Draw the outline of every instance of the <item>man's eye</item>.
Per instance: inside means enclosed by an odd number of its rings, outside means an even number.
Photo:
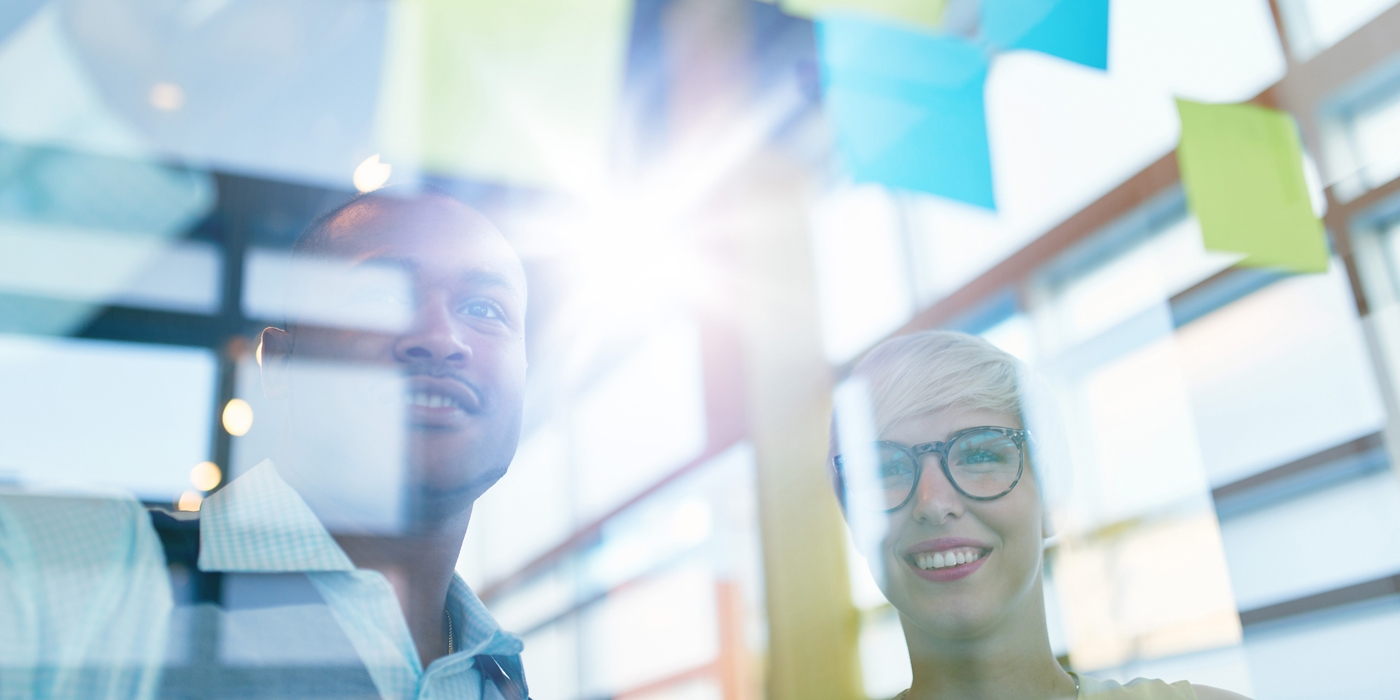
[[[504,313],[498,305],[492,302],[484,300],[473,300],[465,303],[460,310],[464,314],[475,317],[499,320],[504,318]]]

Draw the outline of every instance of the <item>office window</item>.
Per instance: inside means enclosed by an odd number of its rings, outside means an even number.
[[[1394,0],[1280,0],[1280,6],[1283,10],[1294,60],[1305,61],[1335,44],[1396,4]]]
[[[896,196],[876,184],[840,189],[815,206],[809,217],[817,292],[822,312],[823,343],[828,360],[834,363],[844,362],[903,324],[913,312],[915,300],[911,291],[904,233]]]
[[[578,397],[572,429],[580,518],[596,518],[633,496],[671,470],[698,456],[705,444],[706,432],[699,333],[694,325],[682,320],[657,328],[632,353]]]
[[[748,689],[758,682],[759,656],[766,645],[762,585],[762,556],[758,541],[756,496],[751,488],[755,460],[752,447],[740,442],[599,525],[584,544],[543,563],[544,568],[493,596],[488,579],[486,603],[505,627],[541,644],[526,649],[525,662],[551,668],[545,672],[545,686],[559,689],[559,700],[619,695],[638,691],[687,694],[695,683],[737,684]],[[458,567],[469,578],[480,562],[481,537],[507,538],[496,516],[485,522],[484,535],[471,535]]]

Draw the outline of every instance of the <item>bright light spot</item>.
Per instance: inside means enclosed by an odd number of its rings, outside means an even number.
[[[203,500],[203,496],[199,492],[191,490],[187,490],[181,496],[177,503],[178,510],[183,511],[199,511]]]
[[[261,338],[260,338],[255,350],[255,359],[258,366],[262,368],[263,360],[263,342]]]
[[[207,461],[197,464],[190,473],[190,481],[195,488],[201,491],[209,491],[216,487],[222,479],[222,473],[220,468],[212,462]]]
[[[355,170],[353,176],[353,183],[359,192],[369,192],[383,187],[390,177],[392,166],[386,163],[380,163],[380,154],[376,154],[363,161]]]
[[[158,110],[169,112],[178,110],[184,105],[184,92],[178,85],[163,82],[154,84],[150,89],[148,96],[151,105]]]
[[[687,546],[699,544],[707,539],[711,530],[711,509],[703,500],[692,498],[681,503],[674,512],[671,519],[671,529],[673,537],[680,543]]]
[[[222,423],[226,431],[232,436],[242,436],[248,432],[253,422],[253,412],[251,406],[244,400],[235,398],[229,401],[222,412]]]

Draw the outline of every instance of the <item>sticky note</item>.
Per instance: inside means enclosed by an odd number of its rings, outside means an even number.
[[[622,88],[633,0],[512,0],[508,2],[463,2],[459,0],[392,0],[388,48],[376,130],[384,162],[400,167],[406,159],[431,172],[513,185],[559,189],[596,183],[606,165],[610,138]]]
[[[926,27],[937,27],[941,25],[943,13],[947,5],[947,0],[781,0],[779,5],[784,12],[800,17],[813,18],[834,10],[848,10],[867,13]]]
[[[1109,22],[1110,0],[982,0],[980,38],[996,50],[1033,50],[1106,71],[1108,60]]]
[[[1329,254],[1323,223],[1314,215],[1306,182],[1301,147],[1295,122],[1287,113],[1247,104],[1204,104],[1177,99],[1182,129],[1177,153],[1188,204],[1200,222],[1206,249],[1246,254],[1243,265],[1277,267],[1297,272],[1323,272],[1328,268]]]
[[[840,155],[855,180],[938,195],[990,209],[995,209],[984,95],[989,62],[980,48],[962,39],[932,34],[844,12],[818,18],[817,33],[822,69],[824,99]]]

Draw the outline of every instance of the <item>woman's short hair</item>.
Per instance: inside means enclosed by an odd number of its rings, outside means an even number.
[[[961,332],[933,330],[892,338],[875,347],[853,368],[852,375],[866,381],[876,430],[880,434],[903,419],[945,409],[984,410],[1022,416],[1019,379],[1023,371],[1019,360],[982,338]]]

